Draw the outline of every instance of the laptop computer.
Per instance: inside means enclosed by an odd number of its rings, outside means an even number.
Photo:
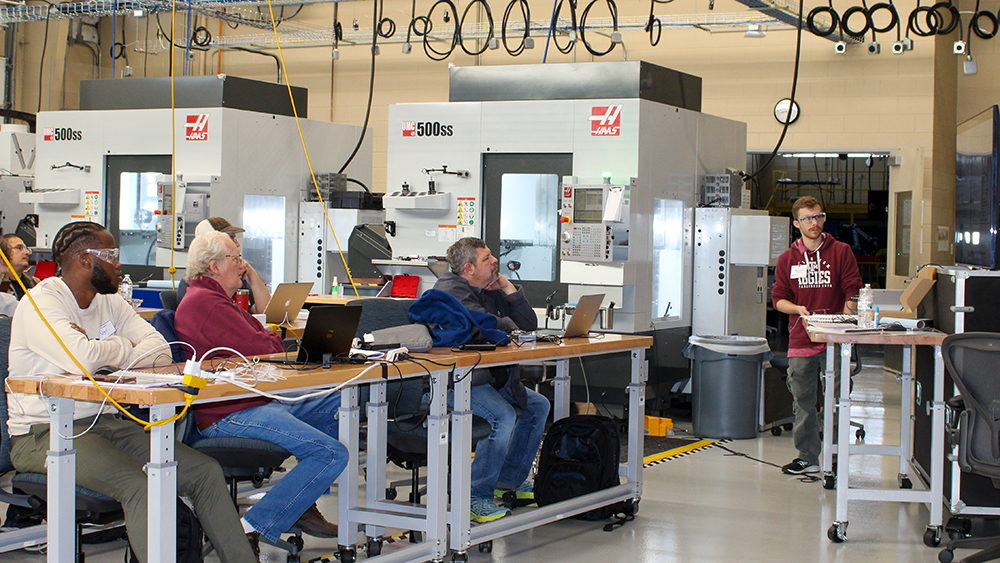
[[[275,290],[264,311],[267,323],[280,324],[284,322],[294,322],[302,308],[313,286],[313,282],[303,283],[281,283]]]
[[[324,355],[330,354],[330,359],[346,358],[350,355],[351,346],[357,330],[363,308],[355,306],[332,305],[311,307],[303,333],[297,361],[312,363],[324,363]]]
[[[598,313],[605,294],[584,295],[578,300],[576,308],[565,330],[549,329],[542,329],[536,330],[536,335],[563,338],[579,337],[588,335],[591,327]]]

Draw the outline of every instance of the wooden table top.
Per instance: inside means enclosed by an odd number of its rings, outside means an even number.
[[[544,343],[527,343],[519,347],[508,347],[489,352],[481,352],[482,358],[473,352],[453,352],[447,348],[434,348],[429,353],[412,354],[415,358],[431,360],[427,362],[399,362],[388,368],[390,376],[408,375],[412,376],[451,367],[471,367],[475,365],[489,365],[558,358],[568,356],[605,353],[652,346],[652,337],[643,337],[609,334],[599,338],[580,338],[568,339],[559,344]],[[269,364],[279,369],[285,380],[260,382],[257,387],[262,390],[271,392],[336,385],[347,381],[371,366],[359,364],[335,364],[330,367],[303,371],[288,369],[277,364]],[[45,395],[98,402],[104,397],[94,385],[75,384],[81,377],[20,376],[7,378],[10,390],[17,393],[38,394],[43,389]],[[182,391],[167,388],[139,389],[117,387],[109,393],[115,400],[123,404],[156,405],[184,403]],[[229,383],[212,382],[198,394],[199,400],[247,396],[250,392]],[[361,377],[360,382],[369,382],[382,378],[382,369],[377,367]],[[177,373],[181,368],[172,364],[154,370],[166,373]],[[111,384],[101,384],[105,390],[111,389]],[[155,371],[147,367],[136,371]]]
[[[930,330],[924,329],[916,331],[886,331],[879,333],[857,333],[827,332],[807,325],[806,330],[812,342],[835,343],[905,345],[940,345],[948,335],[935,329]]]

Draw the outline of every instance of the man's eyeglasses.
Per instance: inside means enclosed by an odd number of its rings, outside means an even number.
[[[86,249],[85,252],[91,254],[108,263],[113,264],[119,261],[120,252],[118,248],[113,248],[109,249],[105,248],[106,249]]]
[[[797,220],[800,223],[805,224],[820,223],[824,222],[826,217],[826,213],[821,213],[815,215],[799,217]]]
[[[11,247],[11,250],[32,252],[31,248],[22,243]]]
[[[224,255],[224,257],[231,257],[235,258],[238,262],[243,259],[242,258],[242,254],[226,254],[228,255]]]

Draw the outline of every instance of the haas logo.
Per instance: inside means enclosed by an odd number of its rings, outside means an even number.
[[[208,141],[208,126],[209,114],[199,114],[197,115],[190,115],[186,116],[186,129],[185,140],[190,141]]]
[[[607,106],[598,106],[592,107],[592,113],[589,119],[591,123],[591,136],[619,136],[620,132],[620,123],[622,104]]]

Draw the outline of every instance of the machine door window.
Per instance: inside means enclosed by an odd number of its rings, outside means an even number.
[[[244,200],[243,221],[242,225],[244,229],[242,250],[243,258],[256,269],[262,280],[271,290],[279,284],[284,282],[286,211],[286,196],[246,194]]]
[[[156,218],[154,213],[158,206],[157,191],[157,172],[121,172],[119,180],[119,199],[118,217],[120,256],[121,264],[128,265],[155,266],[156,240]]]
[[[500,248],[493,251],[499,260],[500,273],[513,281],[555,281],[558,256],[558,223],[557,218],[559,187],[559,177],[554,174],[530,174],[508,173],[501,176]]]
[[[684,203],[676,200],[654,199],[653,231],[653,293],[652,314],[653,320],[678,320],[682,315],[684,268]]]

